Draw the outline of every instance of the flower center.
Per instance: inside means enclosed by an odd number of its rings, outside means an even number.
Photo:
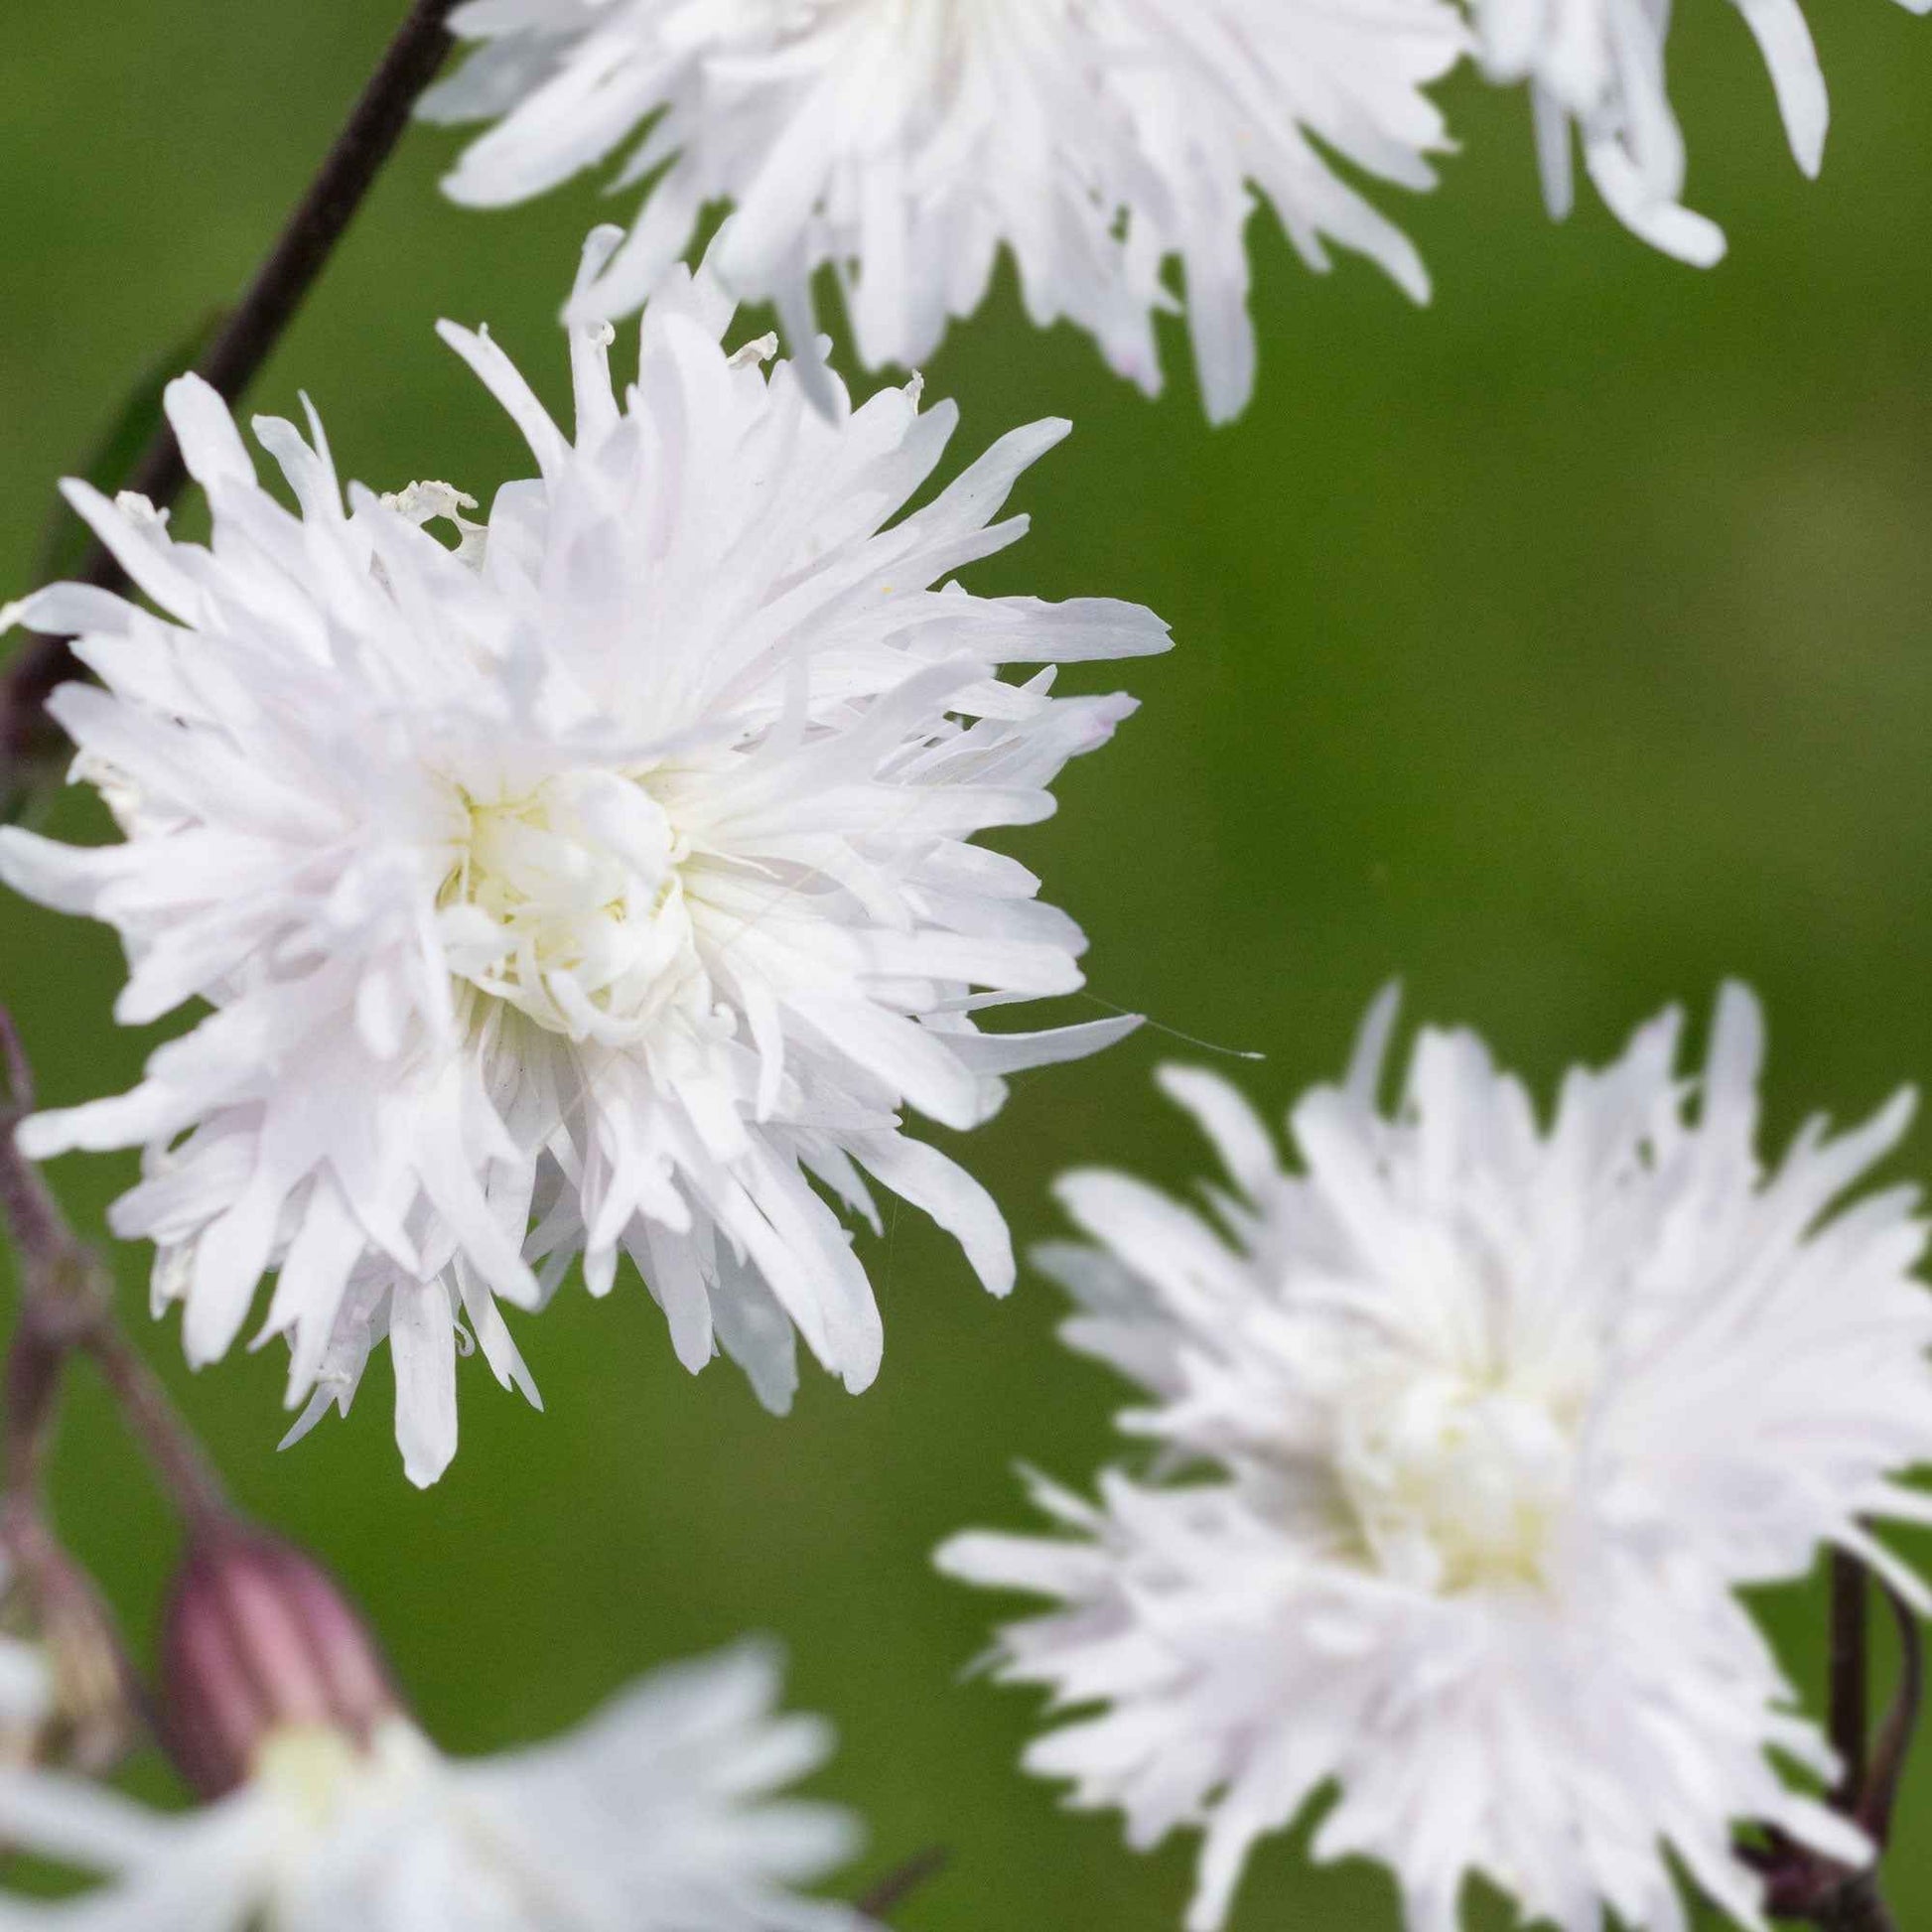
[[[1572,1491],[1576,1451],[1576,1406],[1544,1392],[1441,1370],[1370,1380],[1340,1404],[1343,1425],[1336,1459],[1342,1492],[1371,1560],[1391,1579],[1435,1593],[1452,1593],[1484,1586],[1542,1585],[1555,1531]]]
[[[269,1732],[257,1749],[252,1770],[257,1781],[281,1793],[309,1825],[320,1830],[332,1822],[352,1785],[367,1775],[366,1759],[349,1735],[333,1725],[321,1723],[282,1725]]]
[[[460,793],[468,831],[439,898],[442,937],[453,971],[547,1029],[575,1038],[621,1043],[639,1037],[671,1003],[704,996],[703,980],[679,870],[685,851],[663,810],[642,785],[618,773],[592,769],[553,776],[523,795],[487,801]]]

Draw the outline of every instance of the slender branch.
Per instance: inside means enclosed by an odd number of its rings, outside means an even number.
[[[0,1204],[25,1254],[48,1255],[59,1247],[63,1229],[59,1210],[37,1170],[13,1152],[13,1131],[36,1106],[36,1085],[24,1046],[10,1013],[0,1007],[0,1072],[4,1072],[4,1093],[0,1093],[0,1135],[5,1138],[4,1158],[0,1160]]]
[[[7,1074],[7,1091],[0,1099],[0,1204],[11,1227],[20,1263],[20,1313],[6,1357],[4,1433],[0,1449],[5,1498],[17,1513],[38,1512],[42,1469],[67,1363],[76,1351],[91,1358],[144,1449],[154,1472],[186,1519],[193,1525],[224,1523],[231,1514],[222,1485],[190,1428],[115,1321],[111,1281],[97,1256],[75,1239],[39,1171],[18,1149],[15,1130],[32,1103],[32,1079],[12,1019],[0,1008],[0,1065]]]
[[[0,1453],[0,1533],[56,1676],[57,1730],[50,1734],[67,1756],[83,1769],[103,1773],[124,1754],[138,1725],[143,1697],[114,1618],[85,1571],[65,1550],[45,1514],[43,1476],[66,1361],[105,1291],[67,1232],[58,1205],[38,1173],[14,1148],[15,1129],[34,1103],[34,1080],[12,1017],[0,1007],[0,1203],[17,1239],[21,1260],[21,1311],[15,1334],[6,1352]]]
[[[1880,1865],[1890,1840],[1893,1808],[1924,1706],[1926,1687],[1922,1640],[1915,1611],[1881,1578],[1877,1581],[1899,1635],[1899,1684],[1874,1739],[1868,1718],[1870,1659],[1868,1613],[1873,1578],[1858,1558],[1837,1551],[1831,1562],[1830,1737],[1841,1760],[1841,1778],[1829,1797],[1831,1807],[1861,1827],[1874,1848],[1870,1864],[1859,1869],[1840,1864],[1772,1826],[1738,1845],[1738,1856],[1765,1877],[1765,1908],[1771,1917],[1808,1924],[1824,1932],[1897,1932],[1897,1923],[1882,1895]]]
[[[1831,1557],[1831,1634],[1829,1672],[1829,1735],[1841,1762],[1840,1782],[1832,1797],[1835,1806],[1850,1811],[1864,1788],[1868,1738],[1868,1580],[1863,1566],[1857,1558],[1837,1550]]]
[[[453,46],[446,22],[457,0],[416,0],[366,85],[319,172],[240,301],[197,369],[230,404],[239,397],[270,354],[343,236],[407,125],[411,112]],[[11,765],[29,758],[51,732],[42,707],[54,688],[82,672],[66,639],[46,636],[22,650],[10,668],[0,698],[0,747]],[[177,496],[188,479],[177,439],[164,421],[124,485],[163,507]],[[101,588],[121,589],[125,577],[103,547],[96,545],[82,579]]]
[[[1823,1932],[1898,1932],[1897,1923],[1879,1892],[1874,1873],[1865,1873],[1854,1878],[1832,1893],[1819,1909],[1813,1923]]]
[[[148,1454],[149,1461],[168,1493],[192,1525],[225,1526],[233,1515],[224,1488],[203,1447],[176,1408],[159,1379],[111,1317],[93,1326],[81,1343]]]
[[[1905,1764],[1924,1709],[1925,1681],[1923,1646],[1916,1611],[1887,1584],[1882,1590],[1892,1614],[1900,1645],[1900,1673],[1898,1689],[1878,1732],[1857,1808],[1856,1818],[1882,1852],[1890,1840],[1892,1816]]]
[[[883,1924],[895,1909],[939,1873],[949,1862],[950,1855],[946,1848],[934,1846],[920,1852],[887,1874],[857,1901],[857,1909],[865,1917]]]
[[[4,1380],[4,1489],[14,1542],[24,1550],[33,1543],[31,1519],[38,1520],[42,1470],[66,1359],[104,1295],[81,1256],[77,1257],[60,1210],[38,1170],[17,1152],[15,1129],[34,1105],[35,1089],[31,1069],[11,1016],[0,1008],[0,1066],[5,1066],[6,1092],[0,1099],[0,1206],[13,1233],[20,1260],[21,1314],[6,1356]]]

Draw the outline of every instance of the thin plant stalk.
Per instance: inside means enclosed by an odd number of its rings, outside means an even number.
[[[415,0],[322,165],[249,286],[197,365],[197,371],[230,404],[238,400],[273,350],[346,230],[407,125],[413,109],[454,45],[446,23],[457,0]],[[39,637],[19,652],[0,685],[0,745],[10,776],[30,769],[53,732],[44,707],[54,688],[83,672],[66,637]],[[164,420],[123,485],[163,508],[178,496],[188,478],[178,442]],[[105,547],[96,542],[80,579],[105,590],[123,589],[126,577]]]

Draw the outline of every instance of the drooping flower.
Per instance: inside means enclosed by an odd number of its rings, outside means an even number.
[[[456,1448],[455,1356],[466,1323],[500,1381],[528,1381],[496,1302],[541,1307],[577,1255],[598,1295],[629,1254],[693,1371],[722,1346],[780,1410],[794,1388],[793,1329],[855,1391],[872,1381],[884,1343],[873,1292],[829,1195],[875,1222],[867,1175],[953,1231],[992,1292],[1012,1285],[1011,1243],[992,1198],[944,1155],[901,1132],[901,1108],[965,1129],[999,1108],[1004,1073],[1093,1051],[1132,1028],[1131,1018],[1022,1035],[980,1032],[979,1010],[1076,989],[1082,934],[1018,861],[971,843],[978,832],[1046,817],[1061,766],[1109,738],[1130,699],[1050,696],[1054,663],[1162,650],[1167,630],[1148,611],[1104,600],[980,599],[941,579],[1023,535],[1025,518],[994,521],[1018,476],[1066,431],[1052,421],[1014,433],[922,507],[892,520],[938,466],[957,414],[908,386],[821,416],[766,340],[726,354],[729,302],[706,276],[670,285],[645,318],[638,382],[614,396],[604,326],[573,333],[578,429],[567,440],[487,335],[443,328],[529,439],[541,476],[507,484],[455,551],[419,526],[468,502],[445,486],[344,500],[320,425],[255,424],[301,504],[293,515],[262,487],[225,409],[193,378],[170,389],[169,414],[214,513],[211,548],[177,542],[143,501],[69,493],[166,618],[88,589],[56,586],[11,615],[65,632],[106,688],[69,683],[52,705],[126,832],[125,843],[78,851],[12,828],[0,836],[0,875],[29,895],[115,925],[132,962],[116,1015],[137,1025],[201,997],[214,1012],[155,1054],[133,1093],[30,1120],[26,1151],[143,1146],[146,1177],[114,1209],[117,1233],[156,1240],[155,1304],[181,1301],[191,1359],[218,1358],[238,1336],[265,1269],[280,1270],[264,1332],[290,1338],[290,1404],[346,1406],[371,1348],[387,1336],[397,1375],[397,1432],[413,1479],[433,1480]],[[593,278],[620,237],[604,229],[585,254]],[[1010,661],[1049,665],[1024,683],[998,677]]]
[[[1000,1671],[1090,1710],[1032,1746],[1029,1768],[1073,1783],[1074,1803],[1123,1810],[1135,1846],[1205,1825],[1193,1932],[1220,1927],[1251,1846],[1335,1787],[1313,1839],[1317,1856],[1368,1855],[1394,1869],[1414,1932],[1451,1932],[1467,1878],[1479,1872],[1517,1898],[1526,1920],[1599,1932],[1606,1911],[1634,1932],[1683,1932],[1673,1863],[1740,1923],[1760,1927],[1759,1882],[1733,1853],[1733,1826],[1770,1823],[1832,1858],[1861,1859],[1860,1834],[1781,1776],[1780,1759],[1828,1772],[1830,1752],[1801,1713],[1736,1588],[1801,1576],[1825,1544],[1859,1554],[1922,1606],[1926,1590],[1863,1527],[1872,1519],[1928,1520],[1901,1472],[1932,1458],[1932,1300],[1913,1274],[1926,1238],[1909,1189],[1832,1205],[1903,1132],[1909,1095],[1836,1140],[1814,1121],[1769,1173],[1756,1158],[1761,1021],[1748,993],[1725,991],[1701,1082],[1679,1074],[1679,1016],[1655,1020],[1607,1069],[1571,1073],[1549,1122],[1468,1033],[1423,1033],[1393,1117],[1376,1102],[1393,1002],[1377,1007],[1347,1084],[1311,1091],[1290,1117],[1300,1165],[1284,1170],[1268,1131],[1231,1087],[1203,1072],[1171,1070],[1163,1081],[1216,1143],[1231,1182],[1208,1190],[1211,1220],[1118,1174],[1075,1173],[1060,1193],[1090,1241],[1042,1257],[1079,1304],[1065,1338],[1137,1382],[1148,1400],[1124,1421],[1162,1449],[1153,1478],[1109,1471],[1094,1503],[1036,1481],[1053,1537],[969,1533],[939,1553],[955,1577],[1051,1598],[1054,1608],[1002,1633]]]
[[[811,277],[826,264],[838,273],[864,362],[915,366],[933,352],[949,320],[979,306],[1003,246],[1012,253],[1030,316],[1042,327],[1063,317],[1093,336],[1113,368],[1153,392],[1161,382],[1153,317],[1175,306],[1169,268],[1180,262],[1199,379],[1211,418],[1238,414],[1254,379],[1245,234],[1256,192],[1272,205],[1304,260],[1325,269],[1328,240],[1369,255],[1417,300],[1427,299],[1428,277],[1411,242],[1333,170],[1329,153],[1380,179],[1418,190],[1434,185],[1428,155],[1447,146],[1442,119],[1424,90],[1461,57],[1459,17],[1440,0],[468,0],[451,25],[481,47],[424,104],[432,119],[497,122],[466,151],[445,186],[456,201],[485,207],[521,202],[628,148],[617,188],[650,182],[648,202],[626,244],[578,298],[578,315],[625,313],[647,297],[686,250],[709,205],[737,208],[711,259],[736,298],[774,302],[799,352],[813,344]]]
[[[1672,12],[1667,0],[1470,0],[1481,64],[1493,80],[1529,84],[1546,202],[1560,219],[1572,207],[1574,148],[1581,145],[1587,171],[1607,207],[1634,234],[1663,251],[1695,266],[1711,266],[1725,253],[1725,235],[1715,222],[1681,205],[1686,171],[1685,142],[1669,96],[1665,57]],[[1826,84],[1799,0],[1732,0],[1765,60],[1792,153],[1808,178],[1820,172],[1829,118]],[[1932,0],[1900,0],[1914,13],[1932,11]]]
[[[95,1932],[156,1932],[164,1926],[210,1932],[559,1932],[559,1928],[623,1928],[625,1932],[860,1932],[852,1909],[798,1893],[843,1863],[856,1847],[854,1822],[834,1808],[775,1795],[829,1754],[829,1731],[814,1719],[774,1715],[779,1672],[770,1652],[750,1646],[648,1676],[581,1728],[554,1742],[494,1757],[457,1761],[442,1754],[410,1719],[392,1712],[361,1737],[328,1722],[282,1724],[264,1735],[242,1783],[195,1811],[161,1814],[81,1779],[43,1771],[0,1771],[0,1825],[10,1844],[102,1878],[99,1888],[59,1904],[0,1896],[0,1926],[21,1932],[85,1926]]]

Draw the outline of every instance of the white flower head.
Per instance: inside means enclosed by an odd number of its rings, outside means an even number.
[[[1587,172],[1607,207],[1636,235],[1664,252],[1695,266],[1712,266],[1725,254],[1725,235],[1716,222],[1682,206],[1687,150],[1668,92],[1665,53],[1671,18],[1670,0],[1471,0],[1481,65],[1493,80],[1529,83],[1546,202],[1560,219],[1574,202],[1573,147],[1580,142]],[[1825,81],[1799,0],[1732,0],[1766,63],[1792,153],[1805,175],[1815,178],[1821,169],[1830,113]],[[1932,0],[1901,0],[1915,14],[1932,10]]]
[[[1666,1013],[1604,1070],[1571,1072],[1549,1123],[1469,1033],[1423,1033],[1393,1117],[1374,1098],[1394,1004],[1379,1004],[1347,1085],[1312,1090],[1293,1111],[1294,1171],[1235,1090],[1204,1072],[1171,1070],[1164,1082],[1218,1145],[1232,1185],[1208,1190],[1211,1220],[1118,1174],[1076,1173],[1060,1193],[1091,1241],[1043,1257],[1081,1305],[1065,1336],[1141,1384],[1150,1401],[1125,1420],[1164,1451],[1155,1480],[1108,1473],[1095,1505],[1037,1483],[1055,1538],[966,1534],[939,1553],[951,1575],[1054,1598],[1055,1609],[1003,1632],[1001,1672],[1096,1710],[1037,1741],[1029,1768],[1072,1780],[1076,1804],[1122,1809],[1137,1847],[1183,1825],[1206,1827],[1193,1932],[1220,1927],[1250,1847],[1335,1788],[1314,1840],[1317,1856],[1367,1855],[1393,1867],[1415,1932],[1450,1932],[1467,1878],[1480,1872],[1564,1932],[1599,1932],[1607,1911],[1632,1932],[1683,1932],[1674,1863],[1742,1924],[1761,1928],[1758,1881],[1732,1852],[1734,1825],[1771,1823],[1833,1857],[1861,1858],[1860,1834],[1781,1777],[1780,1758],[1828,1772],[1830,1751],[1802,1716],[1735,1588],[1802,1575],[1825,1543],[1860,1554],[1923,1606],[1925,1589],[1861,1527],[1867,1518],[1928,1519],[1900,1472],[1932,1457],[1932,1301],[1913,1274],[1925,1237],[1909,1191],[1881,1192],[1834,1215],[1831,1205],[1902,1133],[1909,1096],[1837,1140],[1815,1121],[1768,1173],[1754,1154],[1761,1034],[1756,1003],[1734,986],[1723,994],[1701,1081],[1678,1073],[1679,1017]]]
[[[862,1922],[850,1908],[800,1895],[856,1850],[855,1824],[835,1808],[775,1795],[829,1754],[829,1730],[816,1719],[774,1716],[779,1671],[769,1651],[752,1646],[654,1673],[569,1736],[531,1749],[474,1761],[445,1758],[408,1719],[387,1718],[364,1745],[330,1725],[285,1725],[266,1736],[247,1781],[226,1796],[188,1814],[159,1814],[85,1781],[48,1772],[0,1771],[0,1825],[9,1843],[105,1880],[77,1903],[36,1904],[15,1896],[0,1897],[0,1925],[20,1932],[84,1925],[92,1932],[421,1932],[429,1926],[495,1932],[856,1932]]]
[[[79,851],[13,829],[0,834],[0,875],[29,895],[115,925],[132,962],[116,1015],[138,1025],[200,997],[214,1011],[153,1056],[136,1091],[27,1123],[28,1152],[142,1145],[146,1178],[115,1206],[116,1232],[157,1242],[156,1305],[180,1300],[191,1359],[218,1358],[238,1336],[264,1270],[280,1270],[263,1332],[290,1338],[290,1404],[346,1406],[370,1349],[386,1335],[397,1372],[397,1431],[412,1478],[433,1480],[456,1449],[455,1355],[471,1336],[504,1384],[529,1380],[496,1303],[541,1307],[576,1256],[598,1295],[629,1254],[693,1371],[722,1347],[779,1410],[794,1389],[793,1330],[855,1391],[876,1375],[884,1338],[869,1281],[828,1195],[878,1225],[867,1176],[953,1231],[992,1292],[1011,1288],[1012,1248],[993,1200],[945,1156],[901,1132],[902,1107],[963,1130],[999,1108],[1003,1074],[1095,1050],[1132,1028],[1131,1018],[1029,1034],[980,1032],[978,1010],[1077,989],[1082,935],[1018,861],[972,843],[978,832],[1045,818],[1062,764],[1108,739],[1130,699],[1052,696],[1053,663],[1162,650],[1166,626],[1137,606],[972,596],[943,579],[1023,535],[1025,517],[994,521],[1018,476],[1066,432],[1052,421],[1014,433],[918,510],[897,514],[938,466],[957,415],[910,385],[826,417],[806,405],[794,367],[719,346],[732,306],[707,277],[671,284],[645,319],[637,383],[614,395],[605,326],[575,331],[576,440],[565,437],[487,335],[443,328],[529,439],[541,476],[504,486],[460,555],[419,526],[467,500],[445,484],[344,499],[319,424],[255,423],[301,505],[293,515],[261,485],[225,409],[193,378],[170,389],[170,416],[214,514],[210,548],[175,542],[151,516],[71,483],[68,493],[166,617],[77,586],[42,592],[15,615],[66,632],[105,688],[69,683],[52,706],[118,813],[125,843]],[[585,254],[594,276],[618,238],[604,229]],[[1048,665],[1023,683],[997,675],[1011,661]]]
[[[798,353],[810,354],[813,272],[829,263],[840,278],[864,362],[915,366],[932,354],[948,322],[980,305],[1002,247],[1011,251],[1030,315],[1040,326],[1064,318],[1094,336],[1111,365],[1152,393],[1161,385],[1153,317],[1175,306],[1169,265],[1180,262],[1203,399],[1217,421],[1242,410],[1254,379],[1245,233],[1256,192],[1273,206],[1302,257],[1321,270],[1328,240],[1369,255],[1418,301],[1429,281],[1412,243],[1334,171],[1327,155],[1412,190],[1434,185],[1428,155],[1447,146],[1442,118],[1424,90],[1461,57],[1464,30],[1444,0],[468,0],[451,25],[481,47],[424,104],[432,119],[497,121],[468,149],[445,185],[456,201],[490,207],[522,201],[628,147],[617,188],[651,182],[648,203],[624,246],[577,298],[578,315],[625,313],[647,297],[687,249],[709,205],[736,207],[711,258],[734,297],[775,302]]]

